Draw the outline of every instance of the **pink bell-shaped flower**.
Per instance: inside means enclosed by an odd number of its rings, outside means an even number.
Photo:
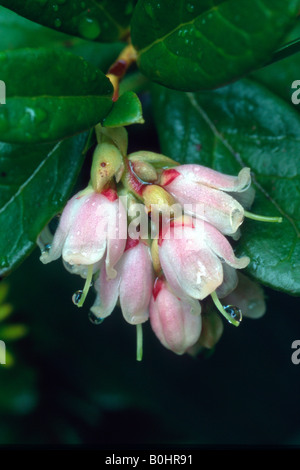
[[[108,279],[105,270],[101,269],[100,275],[95,284],[97,293],[97,297],[95,302],[91,309],[92,312],[98,319],[105,318],[111,314],[114,309],[119,297],[121,310],[126,321],[131,324],[139,324],[148,320],[149,314],[149,304],[152,291],[154,276],[149,246],[141,241],[128,238],[125,252],[116,268],[118,273],[115,279]]]
[[[191,299],[187,300],[178,298],[171,290],[167,283],[164,279],[157,278],[155,282],[150,304],[150,322],[153,330],[157,337],[164,346],[179,355],[183,354],[196,343],[200,336],[202,323],[201,318],[201,307],[198,301]]]
[[[99,193],[95,192],[90,186],[85,190],[80,192],[71,198],[64,209],[50,249],[42,253],[41,260],[44,263],[48,263],[59,258],[61,255],[65,263],[70,267],[78,267],[76,272],[83,274],[88,266],[94,265],[95,269],[99,269],[100,264],[105,257],[106,275],[112,278],[116,276],[115,266],[123,254],[126,245],[127,231],[127,220],[125,208],[113,189],[106,190]]]
[[[233,235],[242,223],[244,218],[244,213],[243,204],[248,205],[253,199],[253,191],[250,187],[251,181],[250,168],[243,168],[237,177],[226,175],[200,165],[192,164],[187,164],[171,169],[163,170],[160,183],[184,208],[185,213],[202,219],[213,225],[226,235]],[[239,203],[236,196],[240,193],[246,193]]]
[[[237,269],[241,269],[246,267],[250,261],[248,257],[236,258],[229,242],[224,235],[213,226],[204,221],[199,221],[190,217],[186,216],[174,220],[169,231],[166,234],[162,233],[159,242],[159,258],[161,266],[165,276],[173,291],[177,293],[181,297],[193,297],[191,298],[202,300],[213,292],[223,283],[224,277],[224,271],[223,266],[225,263],[231,267]],[[234,275],[230,273],[232,278],[229,282],[230,286],[235,287],[235,282]],[[178,228],[183,228],[182,232],[182,236],[178,237]],[[225,289],[225,295],[232,289]]]

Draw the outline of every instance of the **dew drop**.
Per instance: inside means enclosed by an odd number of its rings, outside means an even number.
[[[192,3],[188,3],[186,7],[186,8],[189,13],[192,13],[193,12],[195,7],[194,6]]]
[[[41,253],[44,254],[49,253],[49,252],[51,249],[51,244],[46,244],[42,250]]]
[[[9,262],[7,257],[6,256],[2,256],[4,257],[1,257],[0,262],[0,266],[1,268],[5,268],[9,267]]]
[[[94,19],[89,17],[85,17],[84,19],[83,17],[79,24],[79,31],[80,35],[87,39],[88,39],[92,40],[97,38],[101,32],[101,29],[99,24],[97,20]]]
[[[89,320],[95,325],[97,325],[101,324],[104,320],[103,318],[100,318],[95,315],[91,310],[88,315]]]
[[[73,305],[78,305],[79,301],[80,302],[82,295],[83,291],[81,290],[79,290],[75,292],[72,297],[72,302],[75,304]]]
[[[224,306],[224,310],[230,315],[232,319],[241,323],[242,319],[242,312],[238,307],[231,305],[227,305],[229,306]]]
[[[59,8],[57,4],[54,4],[52,7],[55,12],[57,12]]]

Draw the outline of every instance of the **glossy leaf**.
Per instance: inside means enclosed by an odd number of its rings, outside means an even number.
[[[163,153],[182,163],[198,163],[235,176],[243,166],[250,167],[253,173],[253,184],[256,190],[256,197],[251,212],[267,216],[283,216],[283,224],[266,223],[246,220],[242,228],[242,237],[238,243],[238,254],[247,254],[252,260],[247,270],[252,276],[266,285],[296,295],[300,293],[300,116],[291,106],[259,84],[249,80],[243,80],[234,84],[210,93],[183,93],[169,90],[157,86],[154,94],[155,100],[154,108]]]
[[[236,79],[257,68],[269,60],[274,50],[279,46],[285,32],[291,25],[298,12],[300,5],[299,0],[232,0],[206,0],[197,2],[192,0],[140,0],[134,12],[132,23],[132,42],[138,50],[138,63],[141,70],[152,80],[171,88],[186,91],[194,91],[216,88]]]
[[[101,71],[90,65],[81,58],[71,54],[57,50],[56,49],[22,49],[0,52],[0,60],[1,78],[6,84],[6,105],[0,107],[0,140],[7,142],[21,143],[53,142],[91,128],[106,116],[112,105],[112,86],[109,80]]]
[[[117,41],[124,38],[128,35],[130,19],[136,2],[136,0],[88,0],[81,1],[65,0],[31,0],[24,2],[24,0],[1,0],[0,5],[10,9],[22,16],[40,24],[60,31],[68,34],[81,37],[88,40],[95,40],[101,42],[108,42]]]
[[[134,92],[128,91],[119,97],[119,98],[114,104],[111,110],[107,116],[103,121],[103,125],[106,127],[120,127],[140,123],[140,124],[144,123],[142,111],[141,103],[137,95]]]
[[[37,237],[49,220],[62,209],[70,193],[83,161],[82,151],[86,141],[86,133],[54,144],[29,145],[23,146],[0,143],[0,223],[1,227],[0,236],[0,276],[7,275],[35,248]]]
[[[103,43],[87,41],[77,37],[69,36],[60,32],[44,27],[18,15],[12,11],[0,6],[0,50],[7,50],[19,48],[44,47],[55,48],[59,48],[80,56],[95,66],[99,68],[105,73],[124,47],[124,43],[119,42],[109,43]]]

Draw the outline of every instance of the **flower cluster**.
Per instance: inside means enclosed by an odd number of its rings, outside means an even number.
[[[138,359],[141,359],[141,324],[149,320],[154,333],[164,346],[178,354],[188,353],[194,354],[203,348],[212,348],[220,338],[224,326],[217,311],[221,312],[229,322],[237,326],[242,319],[241,309],[233,305],[242,306],[243,314],[259,318],[265,311],[262,289],[236,271],[246,267],[251,260],[247,257],[237,258],[229,240],[236,240],[240,235],[240,227],[254,198],[249,168],[243,168],[237,176],[230,176],[196,164],[180,165],[163,155],[142,151],[127,155],[127,134],[123,128],[109,131],[101,128],[98,133],[98,144],[94,153],[89,186],[71,198],[62,212],[52,243],[42,250],[41,261],[45,264],[62,256],[66,269],[86,279],[84,288],[73,296],[73,302],[82,307],[92,281],[96,292],[96,299],[91,309],[91,320],[98,324],[111,314],[118,302],[126,322],[137,326],[138,338]],[[219,301],[224,298],[225,308]]]

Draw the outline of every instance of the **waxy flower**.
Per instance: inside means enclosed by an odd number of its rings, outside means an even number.
[[[152,329],[162,344],[167,348],[180,355],[184,353],[198,341],[201,331],[201,307],[198,301],[191,299],[189,302],[176,296],[164,279],[156,278],[150,305],[150,321]]]
[[[201,300],[209,295],[222,285],[224,278],[224,263],[235,269],[241,269],[246,267],[250,261],[248,257],[236,258],[229,242],[224,235],[213,226],[204,221],[198,221],[197,219],[186,216],[183,218],[178,218],[171,223],[169,232],[162,233],[159,242],[159,258],[161,266],[165,276],[173,291],[184,297],[188,297]],[[178,236],[178,229],[182,229],[182,235]]]
[[[77,272],[84,275],[88,266],[94,265],[94,271],[98,269],[102,260],[105,258],[106,275],[112,278],[116,276],[115,266],[123,254],[126,245],[127,223],[126,212],[115,191],[111,189],[97,193],[90,186],[85,190],[80,192],[71,198],[64,209],[57,229],[50,250],[42,253],[41,260],[45,264],[62,257],[67,266],[77,268]]]
[[[260,285],[250,279],[242,273],[238,273],[238,280],[237,287],[224,298],[223,301],[225,304],[229,304],[238,305],[243,312],[243,316],[255,319],[262,317],[265,313],[266,309],[266,305],[264,296],[264,292]]]
[[[183,207],[186,214],[192,215],[200,218],[212,224],[224,234],[229,235],[235,234],[242,223],[244,218],[244,212],[243,205],[253,200],[253,191],[250,187],[251,181],[250,168],[243,168],[237,177],[226,175],[200,165],[192,164],[188,164],[165,170],[162,173],[160,183]],[[245,192],[242,204],[238,201],[236,195]]]
[[[152,291],[154,276],[149,246],[140,240],[132,240],[128,238],[125,252],[116,267],[117,271],[117,276],[113,279],[107,279],[106,270],[102,268],[98,279],[95,284],[95,288],[97,292],[97,298],[91,310],[94,315],[99,319],[103,319],[110,315],[114,309],[119,297],[121,310],[126,321],[131,324],[139,324],[145,322],[149,316],[149,304]]]

